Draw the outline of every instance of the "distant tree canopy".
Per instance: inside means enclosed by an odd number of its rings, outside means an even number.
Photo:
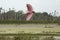
[[[22,11],[24,10],[20,10],[17,12],[16,13],[14,9],[11,10],[9,7],[9,11],[1,13],[1,10],[4,8],[0,8],[0,20],[25,20],[25,18],[26,14]],[[35,20],[46,21],[55,21],[60,20],[60,15],[59,17],[55,16],[53,16],[49,14],[46,12],[40,13],[42,12],[37,12],[32,16],[31,20]]]

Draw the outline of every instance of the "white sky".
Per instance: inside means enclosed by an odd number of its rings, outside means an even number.
[[[60,13],[60,0],[0,0],[0,7],[1,7],[6,10],[8,10],[10,8],[15,8],[16,11],[20,10],[27,11],[26,5],[27,3],[32,5],[35,11],[38,12],[43,12],[44,11],[49,13],[55,10],[56,10]],[[59,15],[60,15],[60,14],[59,14]]]

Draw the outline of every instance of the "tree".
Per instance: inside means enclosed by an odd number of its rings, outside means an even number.
[[[46,15],[47,17],[48,13],[47,12],[43,12],[44,17]]]
[[[0,7],[0,15],[1,13],[2,7],[1,9]]]
[[[16,18],[16,14],[15,10],[9,10],[6,14],[6,19],[9,20],[15,20]]]

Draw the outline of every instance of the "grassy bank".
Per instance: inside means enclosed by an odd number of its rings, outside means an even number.
[[[56,23],[60,24],[60,21],[44,21],[36,20],[28,21],[24,21],[12,20],[0,20],[0,24],[45,24],[52,23]]]

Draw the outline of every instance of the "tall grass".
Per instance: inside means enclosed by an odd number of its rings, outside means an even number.
[[[45,24],[52,23],[56,23],[60,24],[60,21],[53,21],[55,22],[49,21],[45,21],[35,20],[29,21],[25,21],[13,20],[0,20],[0,24]]]

